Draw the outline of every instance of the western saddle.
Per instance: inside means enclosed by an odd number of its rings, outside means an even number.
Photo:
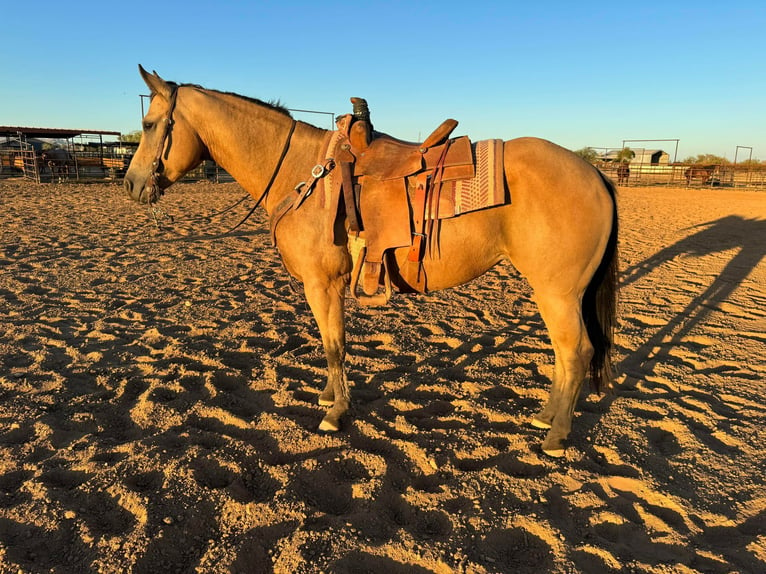
[[[345,211],[349,250],[352,257],[351,295],[363,305],[376,306],[386,304],[392,295],[392,281],[399,290],[427,292],[427,283],[422,261],[427,249],[435,249],[437,242],[435,220],[440,217],[455,215],[441,201],[442,182],[452,180],[473,178],[474,174],[474,161],[471,143],[467,136],[449,139],[458,122],[453,119],[444,120],[422,143],[405,142],[374,130],[366,100],[352,97],[353,113],[337,119],[338,135],[333,157],[340,168],[340,192],[337,199],[342,201]],[[399,267],[388,250],[409,246],[407,262]],[[357,293],[361,277],[362,293]]]
[[[374,130],[366,100],[352,97],[353,113],[340,116],[336,122],[338,130],[331,132],[324,157],[312,172],[311,179],[298,185],[296,194],[281,204],[272,216],[272,233],[282,215],[291,209],[297,209],[310,193],[318,179],[325,178],[325,193],[320,200],[331,218],[332,240],[337,244],[347,242],[352,259],[351,294],[361,305],[374,306],[385,305],[392,296],[392,282],[399,291],[427,292],[427,279],[423,265],[424,255],[438,253],[438,219],[456,215],[454,194],[442,193],[443,186],[473,179],[475,174],[474,147],[467,136],[449,138],[459,122],[448,118],[421,143],[406,142]],[[409,254],[404,264],[397,263],[392,253],[395,248],[408,248]],[[344,219],[345,233],[339,233],[335,222]],[[499,197],[504,198],[505,192],[501,189]]]

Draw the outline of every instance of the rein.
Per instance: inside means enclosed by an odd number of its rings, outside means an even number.
[[[289,150],[291,139],[295,129],[297,122],[293,120],[287,137],[283,146],[282,152],[270,179],[265,189],[254,205],[241,221],[227,232],[228,233],[232,232],[238,228],[248,220],[257,208],[264,200],[269,192],[278,174],[284,160]]]

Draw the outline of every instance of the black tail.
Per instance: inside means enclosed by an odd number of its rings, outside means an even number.
[[[600,264],[593,277],[584,295],[582,306],[583,317],[589,338],[594,348],[594,353],[590,365],[591,384],[598,393],[604,388],[609,389],[612,385],[612,370],[611,351],[617,312],[617,303],[619,260],[617,243],[618,235],[618,217],[615,184],[600,171],[599,173],[613,201],[613,222],[608,242]]]

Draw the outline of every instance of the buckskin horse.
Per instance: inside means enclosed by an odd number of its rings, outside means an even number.
[[[431,291],[452,287],[475,279],[503,260],[510,261],[529,283],[553,345],[555,363],[549,400],[530,422],[536,428],[548,430],[541,449],[550,456],[563,457],[577,399],[589,370],[593,388],[611,387],[611,349],[616,310],[617,272],[617,210],[614,185],[601,172],[566,149],[539,138],[522,138],[502,142],[502,166],[509,203],[440,221],[439,249],[426,251],[421,264]],[[354,209],[341,201],[334,205],[326,193],[323,171],[333,170],[332,161],[323,162],[333,133],[293,119],[287,110],[258,100],[192,85],[171,83],[138,67],[153,97],[143,123],[143,137],[124,179],[126,188],[133,199],[150,205],[159,199],[163,191],[206,158],[214,160],[263,205],[271,221],[272,235],[287,271],[303,284],[305,296],[319,328],[327,362],[327,380],[318,404],[329,407],[318,429],[327,432],[338,431],[351,399],[345,371],[345,337],[344,308],[353,265],[349,245],[349,214]],[[405,266],[410,247],[391,249],[391,261]],[[315,187],[312,194],[305,193],[307,179]]]

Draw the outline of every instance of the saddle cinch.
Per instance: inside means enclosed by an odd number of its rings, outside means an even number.
[[[505,203],[507,198],[503,166],[503,140],[488,140],[472,144],[467,136],[449,138],[458,123],[452,119],[446,120],[420,144],[407,142],[374,131],[366,101],[361,98],[351,98],[355,113],[339,117],[328,151],[340,170],[332,170],[328,177],[329,200],[335,214],[345,214],[348,245],[352,258],[351,295],[363,305],[378,306],[387,304],[392,294],[392,284],[400,291],[427,292],[428,286],[422,258],[438,256],[439,230],[438,220]],[[393,249],[409,247],[408,257],[403,265],[397,264],[392,254]],[[360,280],[363,293],[358,293]],[[334,236],[335,243],[343,239]]]

